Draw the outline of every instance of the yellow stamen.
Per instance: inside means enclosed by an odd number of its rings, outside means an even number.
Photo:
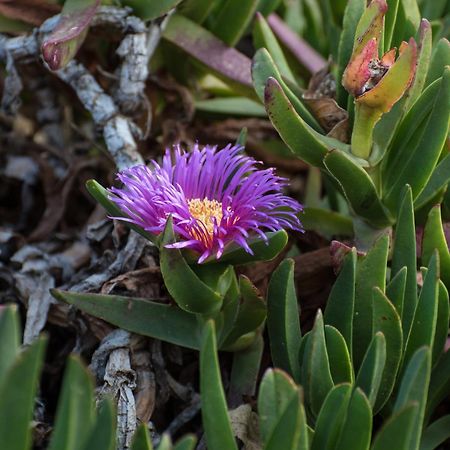
[[[188,200],[189,213],[200,222],[208,236],[209,240],[212,238],[214,229],[214,219],[219,225],[223,216],[222,207],[222,203],[215,200],[210,200],[206,198],[202,200],[196,198],[194,199]],[[197,239],[204,240],[204,237],[193,231],[194,235]]]

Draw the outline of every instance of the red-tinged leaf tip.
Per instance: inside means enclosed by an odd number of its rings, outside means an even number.
[[[361,51],[362,52],[355,53],[346,68],[343,75],[342,83],[348,92],[355,96],[361,95],[364,91],[364,87],[372,75],[370,65],[373,60],[377,59],[378,53],[378,44],[376,38],[372,38],[367,43]]]
[[[431,30],[431,25],[429,21],[425,18],[422,18],[421,21],[419,28],[420,32],[420,39],[422,39],[424,34],[429,30]]]
[[[417,60],[417,43],[411,38],[408,43],[403,42],[400,47],[399,52],[400,56],[379,81],[370,89],[355,99],[359,104],[363,104],[371,108],[379,109],[381,114],[389,112],[393,105],[400,99],[411,84],[415,75]]]
[[[68,0],[65,5],[59,21],[54,30],[44,39],[41,50],[43,58],[49,66],[51,70],[58,70],[65,66],[76,54],[85,39],[89,25],[93,18],[100,4],[100,0],[93,0],[86,6],[78,8],[78,4]]]
[[[263,14],[261,12],[257,11],[256,10],[255,18],[257,21],[261,21],[265,20]]]
[[[387,52],[382,56],[381,61],[382,65],[388,68],[392,66],[394,64],[397,52],[397,48],[393,48]]]
[[[376,4],[378,7],[379,12],[384,15],[387,11],[388,9],[388,5],[386,1],[387,0],[373,0],[371,4]]]

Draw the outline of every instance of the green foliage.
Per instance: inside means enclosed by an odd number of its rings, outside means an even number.
[[[51,293],[57,299],[76,306],[86,312],[130,331],[162,340],[189,348],[199,349],[199,339],[196,316],[173,306],[141,299],[109,295],[95,294],[83,294],[56,290]]]
[[[59,399],[56,419],[49,450],[65,449],[70,450],[77,450],[82,449],[84,444],[89,437],[90,431],[94,424],[94,387],[90,375],[80,362],[76,357],[71,357],[68,362],[64,378],[62,391]],[[105,437],[109,440],[109,434]]]
[[[278,369],[268,369],[261,381],[257,403],[260,425],[261,449],[270,450],[279,448],[297,450],[317,450],[322,449],[383,450],[391,441],[400,449],[418,449],[422,439],[421,448],[432,449],[434,443],[439,444],[448,436],[447,417],[437,422],[422,434],[431,368],[431,353],[429,348],[421,347],[411,357],[401,377],[389,412],[385,412],[383,426],[372,436],[373,405],[381,384],[383,365],[382,361],[386,360],[386,340],[380,330],[374,337],[355,382],[341,383],[331,387],[318,409],[316,420],[309,416],[312,404],[306,391],[303,399],[300,387],[284,372]],[[236,448],[227,414],[217,357],[213,325],[211,320],[205,326],[201,355],[201,369],[200,374],[202,391],[204,423],[208,448]],[[313,332],[308,335],[308,339],[316,340],[322,321],[319,313]],[[312,350],[306,346],[303,353],[310,354]],[[322,372],[315,372],[316,379],[322,377]],[[436,429],[437,435],[431,434]],[[214,419],[210,418],[214,411]]]
[[[3,375],[0,386],[0,441],[4,447],[13,450],[28,450],[31,446],[31,433],[30,424],[34,408],[34,398],[37,390],[46,342],[46,338],[40,338],[27,348],[20,351],[10,363]],[[15,344],[16,332],[11,326],[13,321],[17,321],[17,317],[13,317],[14,311],[11,309],[5,313],[9,316],[2,321],[2,337],[6,339],[5,343]]]
[[[41,369],[43,364],[46,341],[45,337],[40,337],[27,347],[20,348],[18,344],[20,330],[16,308],[12,305],[6,305],[0,312],[0,333],[3,347],[11,349],[2,355],[2,373],[0,379],[0,441],[3,448],[10,450],[32,450],[32,428],[31,424]],[[78,356],[71,356],[67,363],[56,413],[54,426],[50,439],[49,450],[116,450],[116,424],[117,420],[115,408],[111,399],[103,398],[97,409],[95,408],[94,385],[90,374]],[[173,446],[169,437],[165,435],[156,450],[193,450],[196,442],[195,437],[187,435]],[[141,424],[133,438],[132,450],[153,450],[147,427]]]
[[[298,353],[301,340],[301,334],[298,310],[297,296],[295,292],[294,277],[294,264],[292,260],[284,260],[274,273],[271,278],[268,290],[268,312],[267,316],[272,358],[274,365],[286,371],[292,375],[296,381],[300,381],[300,368],[298,358]]]
[[[334,217],[344,219],[330,233],[339,230],[351,235],[350,219],[354,221],[356,242],[363,242],[367,253],[359,256],[353,248],[344,259],[323,314],[318,310],[312,330],[302,336],[292,260],[284,260],[271,277],[266,302],[248,279],[237,276],[233,265],[275,258],[288,242],[286,232],[270,233],[268,246],[260,238],[250,243],[254,256],[234,246],[226,249],[219,263],[211,259],[199,267],[191,253],[168,247],[176,240],[170,220],[160,239],[134,228],[160,248],[162,276],[174,304],[133,298],[53,291],[55,297],[128,330],[199,350],[203,425],[209,450],[232,450],[238,448],[229,419],[217,350],[234,351],[230,392],[253,396],[264,347],[262,332],[267,315],[270,348],[275,369],[269,369],[261,379],[257,402],[262,450],[384,450],[432,450],[448,438],[448,416],[429,422],[440,403],[450,391],[450,355],[444,351],[449,321],[450,255],[444,233],[440,205],[434,205],[435,199],[442,199],[450,181],[450,158],[446,144],[450,115],[450,46],[435,32],[448,8],[444,1],[388,0],[306,1],[293,3],[274,0],[211,1],[197,0],[153,2],[126,0],[143,19],[155,19],[180,3],[162,34],[166,44],[188,56],[189,78],[179,71],[177,79],[200,86],[206,73],[227,84],[227,97],[198,95],[193,101],[200,112],[268,117],[293,156],[318,169],[324,181],[328,198],[307,211],[308,229],[324,230],[324,224],[313,222]],[[29,423],[42,349],[42,340],[21,353],[15,316],[10,308],[0,316],[0,347],[4,356],[0,362],[0,434],[13,450],[29,447]],[[115,414],[107,401],[98,414],[93,407],[93,394],[88,375],[75,358],[68,365],[51,448],[88,449],[89,445],[111,450]],[[274,10],[317,50],[304,50],[334,56],[329,71],[336,85],[336,99],[349,127],[348,136],[332,133],[304,95],[305,75],[268,14]],[[13,397],[20,394],[24,407],[15,420],[25,436],[19,446],[13,448],[10,427],[5,425]],[[372,78],[367,65],[403,41],[409,41],[396,61],[391,53],[380,78]],[[123,216],[98,183],[90,181],[87,189],[115,218]],[[419,210],[426,217],[421,254],[417,254],[414,212]],[[140,426],[133,443],[132,450],[153,449],[147,428]],[[251,31],[255,50],[252,61],[233,47]],[[10,387],[20,364],[26,365],[29,374],[20,393]],[[165,435],[158,449],[190,449],[195,440],[188,436],[174,447]],[[329,199],[338,191],[348,204],[348,209]],[[423,285],[418,286],[417,257],[422,262]],[[168,67],[169,51],[161,57]],[[421,21],[421,14],[436,22]],[[372,433],[373,423],[382,425]],[[368,46],[375,39],[373,54]]]
[[[331,373],[327,347],[326,345],[323,318],[320,309],[317,314],[314,326],[310,334],[307,335],[306,342],[301,363],[302,370],[301,377],[301,382],[305,390],[305,397],[312,414],[316,417],[324,400],[328,393],[334,385]]]
[[[121,3],[132,8],[134,13],[138,16],[145,20],[150,20],[155,19],[162,16],[178,5],[182,0],[161,0],[157,1],[129,0],[121,0]]]
[[[248,25],[252,19],[258,3],[258,0],[228,0],[227,2],[223,2],[220,6],[214,17],[211,21],[210,27],[215,30],[215,35],[225,43],[230,46],[234,46],[240,39],[246,30]]]
[[[331,72],[336,76],[337,100],[342,107],[347,107],[347,93],[341,87],[342,78],[348,65],[372,38],[378,39],[386,51],[401,41],[417,36],[418,46],[412,41],[380,81],[356,99],[356,114],[351,140],[351,146],[325,135],[324,131],[313,127],[313,123],[305,113],[308,109],[292,78],[292,68],[278,44],[277,39],[261,16],[256,19],[254,31],[255,47],[260,49],[254,54],[252,74],[255,90],[264,102],[269,118],[283,140],[297,157],[332,177],[350,205],[353,216],[361,218],[372,228],[381,229],[395,223],[404,184],[410,184],[415,208],[422,207],[449,183],[447,160],[440,157],[447,134],[450,114],[447,61],[449,54],[448,40],[438,40],[433,44],[430,24],[426,20],[420,21],[420,13],[415,0],[391,0],[386,3],[376,0],[369,6],[362,0],[347,1],[341,25],[334,14],[330,14],[330,3],[322,0],[319,7],[307,1],[304,6],[307,29],[318,31],[321,26],[328,38],[339,36],[340,40],[337,52],[337,67]],[[356,63],[356,76],[366,77],[361,71],[364,61]],[[349,115],[353,117],[353,101],[350,96],[348,109]],[[330,52],[334,51],[334,40],[329,43]],[[380,98],[385,98],[385,104],[381,105]]]
[[[400,449],[418,449],[422,438],[422,430],[437,406],[450,391],[449,354],[443,351],[449,323],[449,304],[447,288],[439,278],[439,248],[442,252],[442,236],[441,221],[437,220],[439,207],[430,211],[429,226],[441,238],[428,240],[431,257],[421,261],[429,266],[423,269],[423,286],[419,289],[416,276],[416,244],[411,189],[404,189],[401,209],[393,243],[391,267],[388,271],[389,236],[383,235],[364,256],[357,257],[355,249],[351,250],[344,259],[337,279],[330,294],[324,316],[326,325],[319,310],[312,331],[300,338],[300,330],[295,332],[300,345],[283,338],[283,321],[287,325],[285,306],[274,305],[277,299],[276,292],[294,289],[288,275],[293,269],[287,260],[281,264],[270,284],[268,299],[269,312],[268,321],[274,363],[279,364],[296,379],[296,373],[284,362],[300,354],[300,382],[304,389],[304,400],[309,424],[316,427],[311,449],[330,448],[382,449],[387,441],[393,440]],[[385,423],[371,441],[372,416],[380,412]],[[295,295],[294,290],[289,298],[291,316]],[[271,315],[272,308],[284,314]],[[350,430],[361,430],[357,436]],[[408,278],[408,273],[413,273],[414,277]],[[403,427],[407,432],[399,434]]]
[[[237,449],[232,432],[225,399],[225,396],[221,382],[214,326],[214,321],[208,321],[205,325],[204,334],[200,354],[200,370],[201,376],[200,389],[200,393],[202,397],[202,411],[203,425],[209,449],[212,450],[219,450],[225,448],[231,450]]]

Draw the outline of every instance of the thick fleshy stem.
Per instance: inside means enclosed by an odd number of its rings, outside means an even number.
[[[371,108],[366,105],[355,101],[355,117],[351,141],[351,151],[355,156],[367,160],[370,156],[373,144],[373,131],[376,124],[381,119],[382,111],[379,109]]]

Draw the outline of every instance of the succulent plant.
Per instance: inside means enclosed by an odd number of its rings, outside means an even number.
[[[408,450],[436,448],[450,436],[447,415],[431,422],[435,408],[450,391],[450,376],[445,373],[450,354],[444,350],[449,324],[449,292],[440,278],[439,250],[449,251],[439,246],[430,256],[428,252],[421,258],[428,268],[422,268],[423,286],[417,287],[415,235],[412,194],[409,187],[403,195],[389,269],[389,235],[382,236],[364,256],[357,256],[356,249],[348,250],[324,312],[318,311],[312,330],[302,336],[294,281],[292,260],[284,260],[272,276],[268,292],[268,327],[272,357],[275,369],[269,369],[260,383],[258,402],[261,448],[351,450],[396,448]],[[203,402],[203,419],[209,450],[238,448],[232,436],[217,361],[214,325],[211,321],[206,324],[201,351],[201,390]],[[432,218],[434,211],[430,215],[428,232],[438,236],[443,228]],[[376,416],[382,418],[382,425],[372,433]]]
[[[45,336],[40,337],[28,347],[20,347],[21,336],[18,313],[14,305],[5,305],[0,311],[0,332],[2,357],[0,363],[0,416],[2,420],[0,427],[0,441],[3,447],[12,450],[27,450],[32,448],[32,430],[31,424],[47,340]],[[79,357],[73,355],[68,360],[58,403],[56,415],[48,450],[116,450],[116,414],[112,399],[104,398],[95,408],[94,387],[92,376]],[[188,435],[173,446],[170,437],[165,435],[156,450],[193,450],[196,441],[195,437]],[[131,450],[154,450],[146,425],[142,424],[135,433]]]

